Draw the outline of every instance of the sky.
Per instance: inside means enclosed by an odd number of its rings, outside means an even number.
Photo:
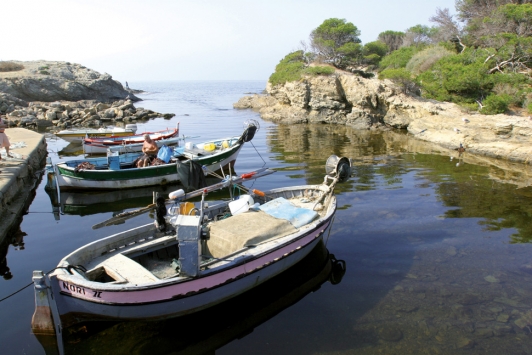
[[[379,33],[387,30],[402,31],[417,24],[434,25],[428,20],[440,8],[447,8],[455,14],[455,0],[212,0],[4,0],[2,7],[2,28],[0,60],[45,60],[78,63],[101,73],[107,73],[120,82],[182,80],[267,80],[279,62],[286,54],[301,48],[301,41],[307,42],[311,31],[330,18],[340,18],[352,23],[360,30],[363,44],[377,39]]]

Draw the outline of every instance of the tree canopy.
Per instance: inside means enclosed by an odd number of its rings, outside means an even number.
[[[310,33],[310,45],[312,49],[317,56],[318,60],[333,64],[336,68],[344,67],[355,61],[360,55],[362,51],[361,41],[358,36],[360,36],[360,32],[356,26],[344,19],[332,18],[326,20],[319,26]]]
[[[434,15],[429,20],[433,26],[419,24],[402,31],[387,30],[380,33],[377,39],[363,45],[359,37],[361,33],[357,27],[344,19],[330,18],[310,32],[309,45],[303,44],[303,49],[290,54],[281,61],[270,79],[272,83],[299,79],[303,74],[314,75],[323,75],[334,72],[334,67],[368,77],[379,71],[379,77],[394,80],[407,92],[443,101],[450,101],[490,114],[503,112],[510,107],[527,107],[532,114],[532,0],[456,0],[456,14],[451,14],[450,10],[437,8]],[[329,65],[319,67],[320,63]]]
[[[400,31],[395,31],[389,30],[387,31],[381,32],[378,36],[378,40],[386,44],[388,48],[388,53],[389,53],[398,49],[402,46],[405,33]]]

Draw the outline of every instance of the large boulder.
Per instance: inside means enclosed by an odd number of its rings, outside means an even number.
[[[25,101],[41,101],[45,102],[62,101],[95,100],[103,102],[109,102],[127,98],[133,101],[141,100],[123,87],[121,83],[115,80],[107,73],[102,74],[76,63],[48,61],[13,61],[24,68],[17,71],[0,72],[0,91]]]

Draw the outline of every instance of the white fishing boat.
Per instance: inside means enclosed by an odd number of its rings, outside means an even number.
[[[84,138],[89,137],[100,137],[123,136],[130,136],[135,134],[137,129],[136,124],[127,124],[124,128],[120,127],[112,127],[90,128],[68,129],[53,133],[58,137],[72,143],[77,143],[81,144]]]
[[[84,321],[109,320],[153,320],[179,316],[205,309],[236,296],[259,285],[292,266],[303,258],[320,242],[330,227],[336,210],[335,186],[340,174],[327,174],[322,184],[285,187],[262,192],[255,190],[235,200],[210,205],[205,202],[205,194],[211,191],[272,173],[269,169],[264,168],[188,194],[180,190],[168,195],[177,201],[167,212],[164,199],[158,201],[156,222],[128,230],[85,245],[63,258],[52,272],[34,271],[36,307],[32,322],[34,334],[54,334],[64,327]],[[184,199],[201,194],[202,198],[193,208]]]
[[[109,148],[113,147],[121,149],[125,151],[134,152],[141,152],[145,138],[144,138],[147,133],[153,141],[160,147],[163,145],[169,146],[178,144],[179,141],[184,139],[178,137],[179,133],[179,128],[178,126],[174,129],[169,129],[153,132],[146,132],[139,134],[124,136],[100,137],[90,137],[84,138],[82,142],[84,154],[105,154]]]
[[[104,143],[90,142],[83,141],[82,145],[84,154],[105,154],[109,152],[117,152],[121,153],[134,152],[142,152],[143,143],[135,143],[115,145],[111,146]],[[164,145],[169,146],[174,146],[178,145],[186,139],[178,136],[169,138],[154,140],[154,141],[159,148]]]
[[[253,120],[247,120],[243,133],[239,136],[228,137],[195,144],[188,142],[182,147],[174,148],[167,162],[156,160],[154,164],[144,167],[137,166],[138,159],[142,157],[144,153],[138,152],[122,153],[114,148],[110,148],[108,156],[87,158],[70,160],[53,164],[50,159],[47,164],[48,176],[47,189],[74,190],[110,190],[134,188],[157,185],[164,185],[179,181],[186,184],[186,173],[192,169],[191,165],[204,166],[207,172],[215,172],[230,166],[229,170],[233,167],[240,151],[245,143],[251,141],[259,127],[257,122]]]
[[[109,343],[126,354],[136,348],[138,344],[142,344],[142,348],[151,353],[183,355],[188,354],[215,354],[219,348],[250,333],[257,327],[289,308],[311,293],[317,292],[324,283],[329,282],[332,286],[340,283],[346,271],[345,261],[336,259],[335,255],[330,253],[321,241],[306,257],[290,268],[266,282],[242,294],[208,309],[186,316],[151,323],[139,331],[146,322],[114,322],[102,328],[90,323],[85,326],[75,325],[63,330],[62,339],[65,351],[59,353],[73,354],[82,353],[88,349],[95,353],[110,351]],[[37,337],[41,342],[46,354],[57,354],[57,340],[51,337]],[[179,334],[164,331],[168,329],[179,329]],[[322,315],[315,314],[310,318],[321,319]]]

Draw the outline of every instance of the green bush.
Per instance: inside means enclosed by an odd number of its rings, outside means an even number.
[[[379,74],[379,79],[388,79],[392,81],[401,87],[404,93],[410,92],[414,92],[416,90],[416,86],[415,82],[412,78],[412,74],[404,68],[398,68],[396,69],[387,69],[383,71]]]
[[[453,55],[454,53],[440,46],[432,46],[422,50],[413,55],[406,65],[406,69],[412,73],[417,75],[428,70],[438,61],[442,58],[448,56]]]
[[[518,106],[523,108],[526,98],[527,92],[530,90],[526,84],[526,86],[517,84],[517,85],[509,83],[503,82],[497,82],[494,87],[492,91],[497,95],[508,95],[511,99],[510,105]]]
[[[5,72],[18,71],[24,69],[24,66],[20,64],[9,61],[0,61],[0,72]]]
[[[302,76],[304,70],[306,66],[304,52],[301,50],[294,52],[290,53],[282,59],[276,67],[275,72],[270,76],[269,81],[272,85],[276,85],[283,84],[287,82],[300,80]]]
[[[370,42],[364,45],[362,52],[363,58],[363,62],[372,65],[378,65],[382,58],[387,54],[388,50],[388,46],[383,41],[377,40],[379,41]]]
[[[50,73],[48,71],[44,70],[40,70],[39,73],[45,75],[50,75]]]
[[[404,68],[415,53],[417,53],[423,47],[411,46],[409,47],[402,47],[395,51],[390,53],[390,54],[383,57],[379,64],[380,70],[389,69]]]
[[[332,67],[328,66],[314,66],[304,69],[303,73],[310,75],[330,75],[334,73],[335,71],[336,70]]]
[[[490,94],[482,103],[483,107],[479,112],[483,114],[490,115],[505,113],[508,109],[510,103],[512,99],[511,96],[506,94],[500,95]]]
[[[38,69],[42,71],[43,70],[45,70],[49,69],[49,66],[42,66],[38,68]]]
[[[447,56],[442,58],[432,66],[431,70],[421,73],[416,79],[422,89],[423,96],[440,101],[449,101],[457,103],[474,103],[482,97],[487,97],[493,88],[496,76],[487,74],[487,67],[484,62],[485,56],[478,55],[473,49],[460,54]]]
[[[532,102],[530,102],[527,107],[528,112],[531,113],[532,113]]]

